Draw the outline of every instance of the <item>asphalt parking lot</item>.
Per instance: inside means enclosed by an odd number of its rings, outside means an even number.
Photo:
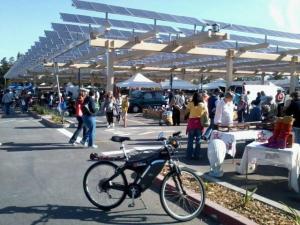
[[[83,193],[82,182],[83,174],[92,163],[88,158],[92,150],[83,148],[79,146],[72,146],[68,144],[67,131],[73,131],[66,129],[63,134],[61,130],[57,129],[46,128],[36,120],[26,116],[18,116],[14,118],[0,118],[0,141],[2,145],[0,149],[0,156],[1,160],[0,167],[0,225],[55,224],[59,225],[82,224],[166,224],[177,223],[164,212],[160,204],[159,197],[154,188],[146,191],[143,195],[143,200],[147,206],[146,210],[141,200],[137,200],[134,208],[128,208],[129,198],[117,208],[108,212],[100,211],[90,204]],[[119,147],[110,141],[109,137],[113,134],[104,128],[100,121],[97,133],[98,151],[111,151]],[[185,224],[219,224],[208,218],[203,216]],[[142,130],[136,131],[134,123],[128,129],[135,133],[141,144],[148,134],[137,136]],[[153,125],[153,138],[157,132]]]

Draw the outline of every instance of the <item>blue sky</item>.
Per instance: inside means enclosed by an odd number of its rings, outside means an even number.
[[[133,8],[150,10],[168,13],[195,17],[201,19],[206,19],[217,20],[225,22],[253,26],[300,33],[300,14],[296,11],[300,9],[300,0],[204,0],[108,0],[92,0],[92,1]],[[25,53],[35,41],[37,41],[39,36],[43,36],[45,29],[51,29],[51,22],[61,22],[59,12],[75,13],[103,17],[103,13],[91,12],[75,9],[71,4],[71,0],[0,0],[0,58],[7,57],[16,56],[18,52]]]

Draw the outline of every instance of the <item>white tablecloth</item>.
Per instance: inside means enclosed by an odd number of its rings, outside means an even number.
[[[272,132],[265,130],[246,130],[236,131],[224,132],[216,130],[213,130],[211,135],[210,140],[219,139],[223,140],[225,142],[226,146],[226,153],[232,155],[230,156],[234,157],[236,153],[236,142],[240,140],[257,140],[259,136],[264,136],[265,139],[269,138],[272,134]]]
[[[253,142],[246,146],[242,159],[238,168],[237,166],[237,172],[241,174],[251,173],[255,171],[256,165],[269,165],[281,167],[289,169],[289,186],[297,192],[299,192],[298,179],[300,171],[300,148],[299,144],[294,143],[292,148],[280,149],[276,149],[265,147],[263,143],[257,142]]]

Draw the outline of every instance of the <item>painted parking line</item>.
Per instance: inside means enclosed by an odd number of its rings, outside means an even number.
[[[161,148],[161,146],[157,146],[158,145],[154,146],[139,146],[135,147],[132,149],[127,149],[125,150],[127,154],[128,153],[138,151],[142,151],[157,150]],[[102,152],[100,153],[106,156],[113,155],[123,154],[123,151],[122,150],[119,150],[115,151],[108,151]]]
[[[106,129],[103,131],[114,134],[115,135],[123,136],[127,136],[132,135],[130,133],[122,131],[117,130],[119,129],[109,128],[110,129]]]
[[[134,120],[128,119],[126,120],[129,121],[140,124],[144,125],[148,125],[150,124],[146,123]]]
[[[64,128],[60,128],[56,130],[58,131],[66,136],[66,137],[71,138],[73,135],[73,133],[69,131]],[[76,143],[80,143],[80,142],[82,139],[79,135],[76,140]],[[97,141],[96,139],[95,143],[105,143],[110,141]]]
[[[73,133],[69,131],[64,128],[61,128],[57,129],[59,132],[70,138],[73,136]],[[81,137],[77,137],[76,142],[80,143],[79,142],[83,139]]]
[[[16,119],[9,119],[11,120],[0,121],[0,124],[13,122],[16,121],[17,121]],[[18,120],[18,121],[19,124],[20,123],[27,122],[31,120]]]

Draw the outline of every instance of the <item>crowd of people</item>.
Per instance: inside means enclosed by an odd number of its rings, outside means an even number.
[[[22,113],[26,113],[28,110],[29,106],[33,105],[32,104],[33,99],[32,98],[32,94],[30,91],[24,90],[18,92],[7,89],[5,90],[0,91],[0,103],[3,107],[3,112],[4,110],[5,115],[10,116],[18,107]]]
[[[211,133],[219,124],[225,126],[233,123],[234,120],[240,123],[247,122],[257,122],[262,121],[273,122],[278,117],[285,115],[293,115],[295,119],[294,127],[296,140],[300,143],[300,119],[298,117],[300,110],[300,94],[297,92],[291,94],[292,99],[287,101],[288,98],[282,90],[278,90],[276,96],[266,96],[265,91],[258,92],[255,100],[249,101],[250,91],[240,94],[230,91],[223,93],[219,88],[210,92],[195,92],[192,96],[185,95],[184,92],[176,90],[168,93],[168,99],[169,107],[172,111],[173,126],[179,126],[181,121],[181,114],[184,108],[186,113],[188,142],[186,156],[190,159],[197,159],[201,156],[200,147],[201,139],[208,140]],[[107,128],[113,128],[116,123],[120,124],[122,119],[124,127],[127,127],[127,114],[129,107],[129,98],[127,95],[123,96],[119,93],[107,92],[107,93],[81,88],[78,96],[75,100],[71,93],[60,93],[50,92],[37,94],[37,101],[40,105],[51,108],[56,108],[63,113],[67,111],[70,116],[74,115],[78,122],[77,128],[68,143],[76,145],[76,140],[83,129],[83,137],[81,143],[86,146],[96,148],[95,142],[96,120],[96,115],[105,114],[107,122]],[[6,90],[0,93],[0,100],[6,115],[10,114],[12,105],[18,105],[23,113],[27,112],[29,107],[33,100],[30,92],[23,90],[18,96],[12,91]],[[290,102],[287,107],[286,102]],[[206,131],[203,127],[207,127]]]
[[[117,97],[113,97],[113,92],[108,92],[103,99],[104,100],[100,102],[96,91],[92,90],[88,91],[87,89],[81,88],[79,95],[75,103],[75,114],[78,122],[78,126],[73,135],[69,141],[70,144],[76,145],[76,140],[82,129],[83,131],[83,137],[80,143],[85,146],[93,148],[99,148],[95,143],[96,121],[96,115],[100,112],[105,113],[107,121],[107,128],[114,127],[114,120],[116,120],[119,124],[122,117],[122,119],[126,128],[127,124],[127,113],[129,106],[128,96],[122,97],[119,93]]]
[[[218,126],[225,126],[232,125],[236,121],[237,123],[252,122],[262,122],[271,123],[275,122],[276,118],[286,115],[292,115],[295,119],[294,125],[295,141],[300,144],[300,92],[293,92],[290,97],[283,92],[280,88],[275,96],[267,96],[264,91],[258,92],[256,98],[250,102],[249,99],[250,91],[243,94],[234,93],[230,90],[224,94],[219,88],[209,93],[205,91],[201,93],[195,92],[191,99],[185,97],[183,93],[175,91],[171,96],[169,103],[173,113],[173,125],[175,126],[180,125],[180,117],[181,109],[185,108],[187,123],[187,130],[188,140],[186,156],[189,159],[197,159],[201,158],[200,145],[201,139],[208,140],[212,131]],[[210,124],[203,124],[207,122],[208,120]],[[207,130],[203,128],[207,126]]]

